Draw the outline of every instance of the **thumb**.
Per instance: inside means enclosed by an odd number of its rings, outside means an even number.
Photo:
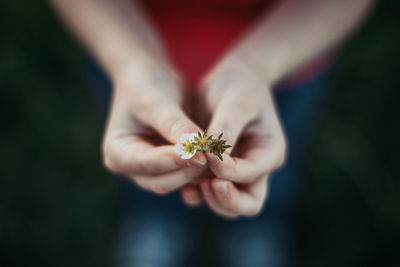
[[[183,134],[192,133],[202,132],[201,128],[195,124],[192,120],[188,118],[186,114],[178,107],[171,107],[169,108],[165,108],[155,109],[149,117],[147,123],[148,125],[152,127],[162,136],[168,141],[174,144],[179,142],[180,138]]]
[[[163,105],[163,106],[153,108],[151,111],[146,114],[142,115],[141,121],[155,130],[164,138],[168,141],[173,144],[179,143],[180,138],[184,134],[202,132],[201,128],[192,121],[183,111],[179,106],[170,105],[170,106]],[[201,165],[206,165],[206,159],[203,154],[197,153],[193,160],[200,162]]]
[[[244,128],[258,116],[258,113],[256,109],[242,105],[232,105],[232,102],[225,101],[217,106],[214,113],[209,127],[207,130],[208,135],[217,136],[223,133],[223,137],[228,145],[232,145],[232,149],[228,149],[227,154],[223,154],[223,162],[217,156],[207,152],[207,157],[211,171],[218,177],[222,177],[230,179],[239,175],[237,165],[242,162],[239,158],[231,158],[230,153],[234,150],[238,140]],[[240,164],[241,167],[245,167],[245,169],[253,167],[254,166],[247,161],[243,162],[247,164]]]
[[[244,103],[240,104],[236,103],[234,106],[230,101],[225,101],[223,100],[215,109],[214,113],[212,117],[210,125],[206,132],[210,135],[219,136],[222,132],[224,139],[228,142],[226,143],[234,147],[238,140],[242,131],[245,127],[248,124],[256,118],[258,110],[250,107],[246,107]]]

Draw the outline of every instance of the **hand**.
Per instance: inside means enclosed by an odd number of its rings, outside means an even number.
[[[216,136],[223,132],[227,143],[233,145],[233,149],[223,156],[223,162],[214,155],[207,153],[207,157],[212,175],[203,178],[200,184],[200,188],[190,185],[183,188],[181,193],[185,203],[192,206],[198,205],[204,200],[214,213],[229,218],[235,218],[239,216],[254,216],[260,212],[266,197],[267,189],[267,179],[271,173],[282,165],[285,159],[286,147],[285,140],[268,84],[259,77],[256,71],[244,64],[230,62],[219,66],[207,76],[201,90],[202,98],[205,104],[205,108],[202,113],[209,112],[211,119],[207,134]]]
[[[112,105],[103,142],[103,160],[106,167],[109,171],[131,178],[140,188],[159,194],[166,194],[184,185],[200,176],[206,167],[206,157],[199,153],[189,160],[182,160],[169,143],[176,144],[182,134],[200,131],[201,129],[188,118],[180,107],[182,95],[181,85],[177,76],[167,69],[159,66],[146,66],[146,68],[132,68],[116,77]]]

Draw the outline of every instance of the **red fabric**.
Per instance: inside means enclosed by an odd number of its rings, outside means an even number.
[[[143,0],[144,7],[148,12],[161,36],[171,59],[179,71],[183,74],[185,79],[192,85],[196,84],[201,78],[223,54],[223,53],[257,17],[261,13],[266,11],[279,1],[257,0]],[[297,83],[322,69],[326,65],[330,62],[330,58],[328,59],[321,58],[317,64],[314,62],[303,68],[290,79],[291,83]]]

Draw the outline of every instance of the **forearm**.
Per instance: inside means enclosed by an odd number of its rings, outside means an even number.
[[[73,33],[89,50],[103,66],[113,79],[122,72],[134,66],[146,65],[155,63],[156,61],[160,64],[167,63],[160,43],[138,4],[130,0],[49,0],[57,12],[68,27]]]
[[[277,7],[275,11],[264,16],[231,51],[224,60],[231,63],[240,61],[255,67],[268,84],[273,84],[298,67],[317,56],[341,44],[359,26],[370,10],[374,1],[370,0],[292,0],[289,0]]]

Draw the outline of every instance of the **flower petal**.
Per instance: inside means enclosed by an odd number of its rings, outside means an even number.
[[[182,143],[187,142],[185,141],[190,140],[194,141],[194,137],[197,136],[197,133],[187,133],[189,134],[184,134],[180,137],[180,141],[178,142]]]
[[[184,159],[189,159],[193,157],[195,155],[196,151],[193,152],[195,153],[185,153],[181,154],[181,158]]]
[[[193,140],[194,140],[194,137],[198,136],[198,134],[194,132],[195,133],[191,133],[190,136],[191,136],[190,139]]]
[[[181,144],[176,144],[174,147],[175,152],[176,152],[181,155],[184,154],[183,145]]]
[[[185,142],[189,139],[191,138],[190,134],[183,134],[180,138],[180,143],[184,143]]]

